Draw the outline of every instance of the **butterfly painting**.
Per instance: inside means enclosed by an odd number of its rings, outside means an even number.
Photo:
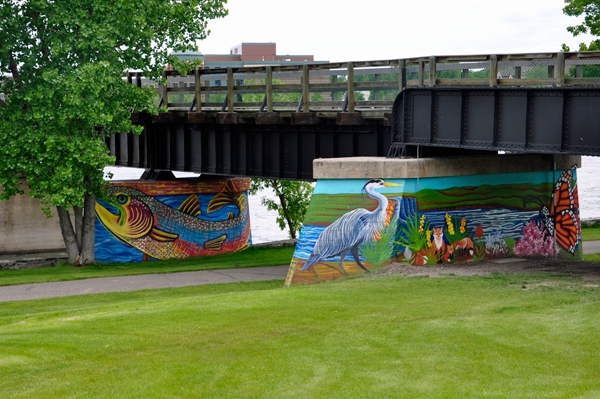
[[[524,204],[527,202],[535,202],[542,206],[540,213],[541,220],[547,231],[547,235],[554,236],[556,233],[556,243],[562,248],[573,255],[581,238],[581,228],[579,214],[579,204],[577,184],[574,180],[574,173],[577,165],[575,165],[562,173],[555,184],[552,200],[549,208],[541,203],[539,198],[528,196],[524,198]]]

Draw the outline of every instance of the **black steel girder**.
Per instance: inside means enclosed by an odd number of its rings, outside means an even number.
[[[392,144],[388,156],[400,156],[405,146],[425,146],[532,153],[547,153],[589,155],[600,155],[600,88],[592,87],[586,88],[435,88],[408,88],[402,91],[395,100],[392,113]]]
[[[115,165],[144,168],[154,170],[187,171],[213,175],[254,177],[299,180],[313,180],[312,161],[317,158],[328,158],[366,156],[386,156],[390,143],[390,126],[384,126],[383,121],[356,125],[340,125],[327,121],[309,125],[298,125],[284,124],[262,125],[251,123],[230,124],[208,123],[187,123],[184,118],[171,118],[166,121],[156,122],[149,117],[136,119],[135,123],[144,126],[144,132],[138,137],[129,132],[112,135],[107,141],[111,155],[116,157]]]

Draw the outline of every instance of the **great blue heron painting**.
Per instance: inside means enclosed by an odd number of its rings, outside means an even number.
[[[360,244],[371,237],[383,227],[389,199],[374,190],[386,187],[398,187],[402,185],[386,182],[381,179],[371,179],[364,185],[363,190],[370,197],[377,200],[379,204],[375,210],[371,211],[361,208],[356,209],[345,214],[323,230],[316,242],[311,254],[300,270],[306,270],[319,261],[339,255],[339,265],[342,272],[348,274],[343,266],[343,262],[348,253],[352,254],[358,266],[368,272],[359,259],[358,249]]]

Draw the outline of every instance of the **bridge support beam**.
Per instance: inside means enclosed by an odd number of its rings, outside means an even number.
[[[399,262],[423,267],[429,264],[480,261],[491,258],[533,256],[556,257],[567,260],[582,260],[576,168],[582,164],[579,155],[501,155],[461,158],[415,158],[389,159],[376,157],[317,159],[313,162],[313,172],[317,181],[285,285],[314,283]],[[369,184],[370,179],[382,179],[397,186],[387,188],[380,181]],[[371,186],[386,199],[368,193]],[[553,199],[558,192],[561,201],[556,203]]]

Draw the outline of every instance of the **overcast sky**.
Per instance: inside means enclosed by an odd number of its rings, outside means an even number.
[[[222,19],[209,22],[210,36],[199,44],[199,50],[208,54],[229,53],[230,47],[242,42],[277,42],[277,54],[313,54],[319,61],[354,61],[401,58],[435,55],[468,54],[491,54],[559,51],[563,42],[576,51],[580,42],[590,42],[590,36],[573,38],[566,27],[577,23],[578,19],[563,15],[564,0],[502,0],[498,1],[480,0],[462,0],[458,1],[438,0],[423,1],[385,0],[338,1],[328,0],[302,0],[293,2],[284,0],[228,0],[229,15]]]

